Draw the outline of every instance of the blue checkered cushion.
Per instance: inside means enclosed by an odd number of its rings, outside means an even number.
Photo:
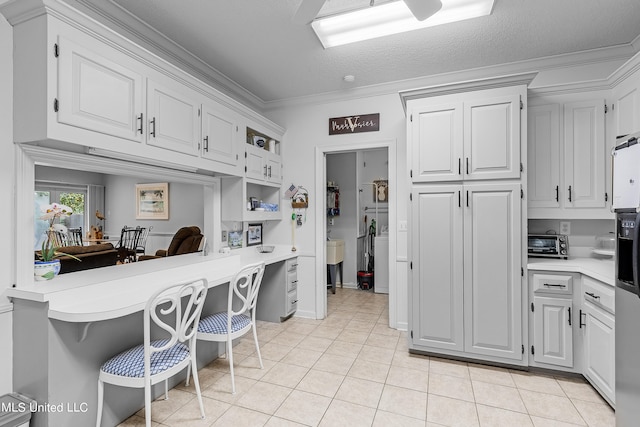
[[[198,332],[217,334],[227,334],[227,328],[228,312],[221,312],[206,317],[200,320],[198,328]],[[241,314],[232,316],[231,327],[233,333],[246,327],[252,322],[248,315]]]
[[[144,377],[144,345],[139,345],[117,355],[110,359],[102,365],[101,370],[110,374],[135,378],[140,378]],[[189,356],[189,351],[187,346],[182,343],[177,343],[173,346],[163,351],[152,354],[150,360],[150,370],[152,376],[167,370],[182,361]],[[151,341],[151,346],[156,347],[160,347],[166,344],[168,339]]]

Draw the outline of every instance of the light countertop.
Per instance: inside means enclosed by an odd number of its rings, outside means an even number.
[[[580,273],[586,275],[611,286],[615,286],[615,263],[613,259],[608,259],[571,257],[567,260],[562,259],[544,258],[537,258],[529,257],[527,267],[529,271],[547,271],[570,272]]]
[[[28,286],[8,289],[5,294],[7,297],[44,303],[48,303],[48,314],[49,318],[72,322],[90,322],[117,318],[143,310],[148,299],[155,290],[170,284],[205,278],[211,287],[227,283],[242,266],[264,261],[267,265],[296,257],[290,246],[277,245],[272,253],[259,253],[255,247],[234,250],[227,254],[210,254],[206,257],[199,254],[189,254],[95,269],[60,275],[50,281],[38,282]]]

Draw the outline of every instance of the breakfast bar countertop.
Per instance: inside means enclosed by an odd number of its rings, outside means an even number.
[[[259,253],[254,246],[235,250],[225,254],[189,254],[101,268],[60,275],[50,281],[38,282],[23,287],[6,289],[5,295],[10,298],[43,303],[48,303],[48,318],[70,322],[91,322],[112,319],[142,311],[147,301],[154,291],[170,284],[205,278],[211,287],[227,283],[242,266],[263,261],[268,265],[296,257],[290,246],[276,245],[273,253]]]
[[[529,257],[527,266],[528,270],[568,272],[574,272],[583,274],[605,283],[611,286],[615,286],[615,264],[612,258],[605,259],[588,257],[571,257],[567,260],[562,259],[544,258],[537,258]]]

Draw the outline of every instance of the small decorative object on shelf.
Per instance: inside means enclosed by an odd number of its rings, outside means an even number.
[[[275,154],[279,154],[278,141],[268,136],[254,130],[248,127],[246,133],[247,134],[246,138],[247,144],[252,145],[256,147]]]

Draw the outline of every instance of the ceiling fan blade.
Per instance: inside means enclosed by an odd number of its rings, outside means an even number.
[[[308,24],[314,20],[325,2],[325,0],[302,0],[302,2],[298,8],[293,18],[293,22],[297,24],[304,25]]]
[[[428,18],[437,12],[442,8],[442,2],[439,0],[404,0],[405,3],[415,17],[420,21],[422,21]]]

